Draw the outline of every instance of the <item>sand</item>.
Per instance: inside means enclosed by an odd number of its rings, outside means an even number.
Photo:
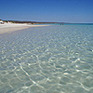
[[[48,25],[37,25],[25,24],[18,24],[10,23],[6,23],[4,24],[0,24],[0,34],[6,33],[10,33],[14,31],[25,29],[31,27],[37,27],[46,26],[50,26]]]

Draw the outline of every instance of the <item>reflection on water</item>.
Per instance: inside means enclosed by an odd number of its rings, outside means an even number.
[[[10,34],[6,34],[0,35],[0,93],[93,93],[93,25],[64,25],[58,26],[60,25],[53,25],[55,26],[43,27],[29,28],[29,29],[21,31],[17,31]]]

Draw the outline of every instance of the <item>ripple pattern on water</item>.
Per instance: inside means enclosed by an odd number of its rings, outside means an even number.
[[[56,25],[48,27],[42,27],[30,28],[26,30],[21,31],[17,31],[10,34],[6,34],[0,35],[0,93],[93,93],[93,26],[91,25],[64,25],[62,26]]]

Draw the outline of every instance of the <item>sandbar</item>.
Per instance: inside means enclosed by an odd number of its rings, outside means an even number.
[[[10,23],[6,23],[4,24],[0,24],[0,34],[8,33],[12,33],[11,32],[20,30],[32,27],[37,27],[48,26],[50,25],[38,25],[26,24],[22,24]]]

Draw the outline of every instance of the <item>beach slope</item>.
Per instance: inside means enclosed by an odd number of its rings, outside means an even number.
[[[14,31],[25,29],[31,27],[37,27],[46,26],[50,26],[48,25],[37,25],[25,24],[16,24],[12,23],[14,24],[10,23],[6,23],[4,24],[0,24],[0,34],[6,33],[10,33]]]

